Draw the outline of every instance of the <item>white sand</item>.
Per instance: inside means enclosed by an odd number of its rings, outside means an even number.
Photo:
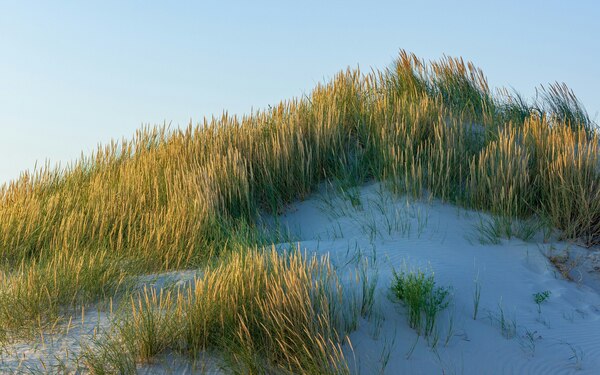
[[[346,200],[321,194],[291,206],[278,220],[308,252],[328,253],[342,276],[355,270],[357,260],[368,258],[371,265],[370,272],[379,274],[374,313],[369,320],[361,320],[358,330],[351,334],[354,352],[346,345],[346,353],[353,368],[358,367],[365,374],[600,374],[600,279],[596,269],[600,264],[600,252],[561,242],[525,242],[516,239],[504,240],[498,245],[482,245],[475,227],[486,215],[438,202],[413,202],[408,205],[406,199],[394,198],[376,183],[356,190],[362,204],[355,208]],[[434,271],[437,285],[451,287],[452,303],[438,318],[439,341],[436,347],[408,327],[405,308],[391,297],[392,269],[401,270],[403,266]],[[40,360],[57,363],[52,357],[64,358],[67,349],[72,353],[78,352],[78,343],[89,337],[95,327],[105,327],[109,320],[101,313],[96,319],[88,318],[82,329],[71,329],[69,335],[59,334],[36,351],[31,344],[19,344],[11,348],[12,357],[0,358],[0,368],[25,372],[30,368],[40,369]],[[140,368],[140,373],[192,373],[191,368],[179,358],[165,355],[155,365]],[[140,283],[160,288],[172,284],[189,282],[195,275],[192,271],[140,278]],[[562,254],[567,252],[571,261],[577,261],[571,273],[572,281],[565,280],[544,254]],[[481,288],[479,316],[473,321],[473,296],[477,282]],[[533,293],[551,291],[549,299],[541,305],[541,314],[533,299]],[[220,373],[210,357],[206,373]],[[500,311],[505,315],[505,331],[501,330]]]
[[[359,250],[365,256],[377,259],[374,267],[379,275],[376,318],[362,322],[358,330],[350,335],[355,351],[346,350],[351,362],[355,361],[362,374],[379,374],[382,367],[382,358],[389,357],[384,374],[600,374],[600,297],[597,291],[586,285],[598,286],[598,274],[587,272],[597,266],[598,252],[565,243],[527,243],[516,239],[504,240],[498,245],[482,245],[475,225],[488,216],[437,202],[407,204],[406,199],[394,198],[376,183],[359,190],[362,207],[354,208],[349,202],[334,198],[315,198],[294,205],[280,222],[301,240],[301,247],[320,253],[328,252],[341,273],[354,264],[348,264]],[[406,309],[393,299],[389,291],[393,269],[401,270],[403,265],[433,270],[438,285],[452,287],[452,305],[439,316],[439,343],[435,349],[407,325]],[[567,251],[581,263],[571,272],[581,283],[565,280],[547,258],[544,253],[560,254]],[[476,280],[482,286],[478,320],[473,320],[473,303]],[[541,305],[541,314],[533,299],[533,293],[551,291],[549,299]],[[501,308],[507,321],[504,336],[500,324]],[[511,332],[511,324],[516,324],[515,333]]]

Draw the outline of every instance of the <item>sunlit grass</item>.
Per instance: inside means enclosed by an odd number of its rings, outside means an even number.
[[[219,353],[223,365],[235,373],[274,373],[339,374],[350,373],[341,345],[347,341],[346,334],[361,312],[361,305],[347,295],[328,259],[304,256],[298,251],[281,255],[274,250],[263,252],[252,250],[244,253],[237,253],[209,269],[189,287],[172,291],[157,292],[148,288],[137,297],[132,297],[130,313],[121,319],[109,334],[98,339],[84,356],[84,361],[93,373],[135,373],[135,363],[145,363],[162,354],[176,352],[197,360],[204,353]]]
[[[115,259],[106,251],[72,254],[58,253],[50,259],[43,261],[24,262],[12,272],[0,271],[0,342],[16,337],[31,337],[57,323],[66,309],[95,301],[102,297],[110,298],[120,289],[126,288],[127,281],[125,278],[127,274],[122,263]],[[127,271],[134,272],[134,267],[129,267]]]
[[[0,189],[0,341],[27,333],[33,324],[44,328],[61,316],[61,308],[92,302],[115,293],[127,275],[203,266],[246,247],[277,242],[276,234],[265,232],[260,219],[262,213],[280,214],[290,202],[307,197],[324,180],[334,180],[345,186],[355,186],[369,180],[382,180],[396,193],[417,196],[430,195],[457,204],[489,211],[508,222],[537,215],[561,231],[563,237],[590,246],[600,244],[600,172],[597,128],[571,91],[561,84],[542,91],[541,101],[529,103],[515,93],[492,94],[483,73],[471,64],[449,56],[431,64],[403,51],[387,70],[363,75],[358,69],[343,71],[302,98],[285,101],[269,109],[239,118],[225,115],[182,130],[162,127],[140,129],[134,138],[100,147],[96,152],[63,169],[42,168],[25,174]]]

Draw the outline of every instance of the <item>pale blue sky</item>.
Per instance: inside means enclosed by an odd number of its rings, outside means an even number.
[[[194,2],[174,1],[0,1],[0,183],[18,176],[21,170],[33,167],[35,161],[65,162],[93,149],[98,143],[130,135],[143,124],[159,124],[165,122],[183,126],[224,110],[240,114],[301,94],[345,67],[386,68],[402,47],[426,59],[436,59],[445,54],[464,57],[482,68],[493,86],[511,86],[527,96],[532,96],[537,85],[557,81],[566,82],[576,93],[595,119],[600,108],[600,6],[597,1],[446,1],[299,1],[245,2],[215,1]]]

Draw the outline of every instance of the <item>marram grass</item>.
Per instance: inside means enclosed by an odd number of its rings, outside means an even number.
[[[281,254],[273,249],[269,251],[250,250],[233,254],[217,265],[209,268],[189,286],[159,293],[152,289],[145,289],[139,296],[131,298],[131,312],[118,321],[112,332],[99,338],[83,356],[83,363],[94,373],[135,373],[135,364],[151,361],[161,354],[176,352],[197,359],[204,353],[217,353],[230,372],[241,374],[344,374],[350,371],[341,345],[348,341],[346,334],[355,323],[363,307],[347,294],[327,258],[302,255],[299,250]]]
[[[563,237],[590,246],[600,244],[600,180],[598,130],[572,92],[558,83],[543,91],[540,101],[529,103],[515,93],[491,91],[482,72],[471,64],[448,56],[431,64],[403,51],[387,70],[365,74],[356,69],[343,71],[302,98],[284,101],[268,109],[239,118],[225,115],[180,130],[161,127],[140,129],[132,139],[110,143],[64,169],[40,168],[0,187],[0,314],[18,310],[24,318],[0,320],[0,339],[29,333],[32,320],[44,327],[60,316],[58,307],[89,303],[110,295],[127,275],[199,266],[239,249],[277,241],[277,237],[263,231],[260,213],[280,213],[289,202],[307,197],[321,181],[337,180],[350,187],[372,179],[384,181],[393,191],[418,196],[429,195],[464,206],[485,210],[508,219],[541,216],[559,230]],[[72,284],[81,286],[60,291],[59,287]]]

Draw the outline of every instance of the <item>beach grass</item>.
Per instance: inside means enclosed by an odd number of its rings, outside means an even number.
[[[274,248],[266,251],[251,250],[232,254],[216,265],[205,270],[204,275],[186,287],[158,292],[154,289],[144,289],[139,295],[131,297],[131,307],[126,315],[119,319],[109,334],[99,337],[83,356],[83,361],[92,373],[135,373],[135,364],[149,362],[162,354],[176,352],[197,362],[206,353],[218,353],[223,366],[234,373],[279,373],[283,374],[302,373],[344,374],[350,371],[341,345],[348,341],[346,336],[361,312],[361,305],[344,293],[344,289],[327,257],[307,256],[298,250],[280,254]]]
[[[447,57],[428,63],[403,50],[389,68],[363,75],[357,68],[342,71],[301,98],[284,101],[268,109],[240,117],[225,114],[179,130],[163,126],[142,128],[130,140],[113,141],[65,168],[43,167],[23,174],[0,189],[0,340],[30,336],[32,323],[45,328],[61,317],[65,308],[91,303],[116,294],[128,276],[178,269],[204,267],[248,248],[277,242],[277,236],[265,229],[261,218],[266,214],[281,214],[288,203],[306,198],[323,181],[336,181],[347,187],[373,180],[383,181],[394,192],[418,197],[429,196],[471,208],[487,211],[507,220],[541,217],[559,231],[562,237],[589,246],[600,245],[600,179],[598,129],[572,91],[562,84],[552,84],[532,104],[511,91],[492,92],[482,71],[459,58]],[[146,295],[149,301],[178,305],[184,303],[182,298]],[[133,310],[145,310],[144,303]]]

